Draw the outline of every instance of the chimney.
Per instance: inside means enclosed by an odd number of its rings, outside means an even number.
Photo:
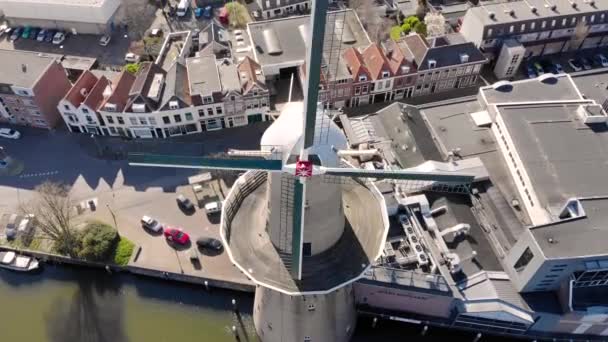
[[[85,97],[88,95],[88,90],[85,88],[81,88],[80,90],[80,94]]]

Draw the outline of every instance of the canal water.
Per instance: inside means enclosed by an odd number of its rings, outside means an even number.
[[[256,342],[251,315],[254,295],[216,289],[207,292],[203,287],[126,274],[108,274],[104,271],[64,266],[45,265],[44,270],[36,274],[20,274],[0,269],[0,341],[57,342],[219,342],[236,341],[231,331],[233,326],[237,329],[241,342]],[[374,329],[369,318],[360,318],[353,342],[374,341],[472,341],[474,334],[442,331],[431,329],[425,338],[420,336],[420,327],[385,321],[379,322]],[[236,299],[239,310],[239,315],[233,313],[231,299]]]

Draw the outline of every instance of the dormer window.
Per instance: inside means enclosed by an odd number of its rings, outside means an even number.
[[[402,66],[401,67],[401,72],[405,74],[410,72],[410,67],[406,65]]]
[[[367,79],[366,75],[360,75],[359,78],[359,82],[363,82],[367,81]]]
[[[203,103],[205,104],[209,104],[213,103],[213,98],[210,96],[205,96],[203,99]]]
[[[460,59],[461,63],[465,63],[469,62],[469,55],[464,53],[462,54],[460,54]]]
[[[431,69],[436,67],[436,60],[431,59],[429,60],[428,61],[428,67],[431,68]]]
[[[382,74],[382,78],[386,78],[390,77],[390,73],[387,71],[383,71]]]
[[[172,109],[179,109],[179,105],[178,101],[170,101],[169,104],[169,108]]]

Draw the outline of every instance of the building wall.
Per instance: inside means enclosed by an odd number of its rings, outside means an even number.
[[[412,291],[400,288],[372,284],[362,281],[360,281],[354,284],[356,304],[360,306],[368,305],[375,308],[398,311],[406,311],[412,313],[445,318],[449,318],[452,310],[456,304],[455,298],[448,295],[445,296],[436,294],[432,294],[419,291]]]
[[[0,0],[0,7],[9,21],[15,20],[26,19],[66,22],[77,22],[103,24],[105,25],[114,15],[121,4],[121,0],[101,0],[96,2],[90,1],[91,4],[86,4],[86,1],[81,2],[77,1],[71,2],[24,0]]]
[[[517,72],[525,55],[526,51],[524,47],[520,44],[514,42],[514,44],[504,44],[501,51],[494,68],[494,73],[498,79],[510,78],[514,76]]]
[[[422,95],[440,92],[456,88],[463,88],[476,85],[478,76],[482,66],[485,63],[470,63],[441,68],[420,71],[418,75],[417,82],[414,95]]]
[[[295,13],[297,9],[302,10],[300,11],[305,11],[311,8],[311,1],[301,1],[300,3],[283,6],[277,7],[272,8],[274,9],[266,10],[262,10],[262,16],[264,19],[268,19],[284,15],[291,13]],[[273,5],[277,1],[281,2],[288,2],[284,0],[283,1],[279,0],[261,0],[258,2],[263,2],[270,1]]]

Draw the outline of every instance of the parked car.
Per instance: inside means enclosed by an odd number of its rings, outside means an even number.
[[[103,46],[107,46],[109,43],[111,39],[111,36],[109,35],[105,35],[101,37],[99,41],[99,45]]]
[[[4,35],[8,27],[7,25],[0,25],[0,36]]]
[[[20,132],[9,128],[0,128],[0,137],[11,139],[19,139],[21,136]]]
[[[147,229],[155,232],[159,232],[163,230],[163,227],[161,223],[149,216],[143,216],[141,219],[141,223],[143,227]]]
[[[40,30],[39,28],[35,28],[35,27],[30,30],[30,34],[29,35],[30,39],[35,40],[37,39],[38,34]]]
[[[569,59],[568,62],[569,66],[575,71],[581,71],[583,68],[582,64],[577,60],[575,59]]]
[[[39,31],[37,35],[36,40],[40,42],[43,42],[48,31],[49,30],[43,29]]]
[[[222,206],[222,202],[220,201],[213,201],[215,202],[210,202],[205,204],[204,208],[207,215],[211,215],[212,214],[221,212]]]
[[[183,195],[179,194],[176,199],[178,206],[184,210],[186,210],[190,211],[194,210],[194,204],[187,198]]]
[[[555,63],[554,65],[553,63],[553,68],[552,72],[555,74],[560,74],[564,73],[564,70],[561,64],[557,63]]]
[[[6,227],[5,232],[7,239],[11,240],[15,238],[17,234],[17,225],[18,215],[16,214],[11,214],[9,217]]]
[[[44,42],[50,43],[51,42],[52,42],[54,37],[56,33],[56,30],[54,30],[50,29],[52,30],[47,30],[46,34],[45,32]]]
[[[177,228],[167,227],[164,231],[164,235],[167,240],[181,245],[185,245],[189,243],[190,239],[188,234],[184,232],[179,228]]]
[[[66,37],[64,33],[60,31],[56,32],[52,40],[52,42],[54,45],[58,45],[64,42]]]
[[[26,26],[23,30],[21,34],[21,38],[28,39],[31,31],[31,27],[30,26]]]
[[[539,75],[539,76],[544,74],[545,72],[545,71],[542,66],[539,62],[534,62],[533,65],[532,65],[535,70],[536,74]]]
[[[527,65],[526,69],[526,73],[528,77],[529,78],[533,78],[537,77],[536,71],[532,65]]]
[[[594,56],[596,63],[602,67],[608,67],[608,59],[602,54],[598,54]]]
[[[211,19],[213,16],[213,10],[212,6],[206,6],[204,9],[203,17],[207,19]]]
[[[207,249],[217,251],[223,250],[223,246],[222,242],[216,239],[208,237],[201,237],[196,240],[196,242],[197,246],[203,249]]]
[[[14,29],[11,27],[6,27],[3,33],[4,37],[5,35],[7,39],[10,38],[11,35]],[[0,36],[2,36],[1,34]]]
[[[23,28],[21,27],[16,27],[12,32],[12,33],[10,37],[10,41],[15,41],[19,39],[20,38],[23,31]]]
[[[588,70],[592,69],[592,66],[590,61],[586,58],[582,58],[581,57],[580,62],[582,65],[584,70]]]
[[[155,28],[150,31],[150,36],[155,37],[159,37],[163,35],[163,32],[161,28]]]
[[[199,7],[197,7],[194,12],[195,14],[195,18],[200,18],[203,14],[203,9]]]
[[[127,53],[125,56],[125,61],[128,63],[135,63],[139,62],[140,58],[141,57],[133,53]]]

